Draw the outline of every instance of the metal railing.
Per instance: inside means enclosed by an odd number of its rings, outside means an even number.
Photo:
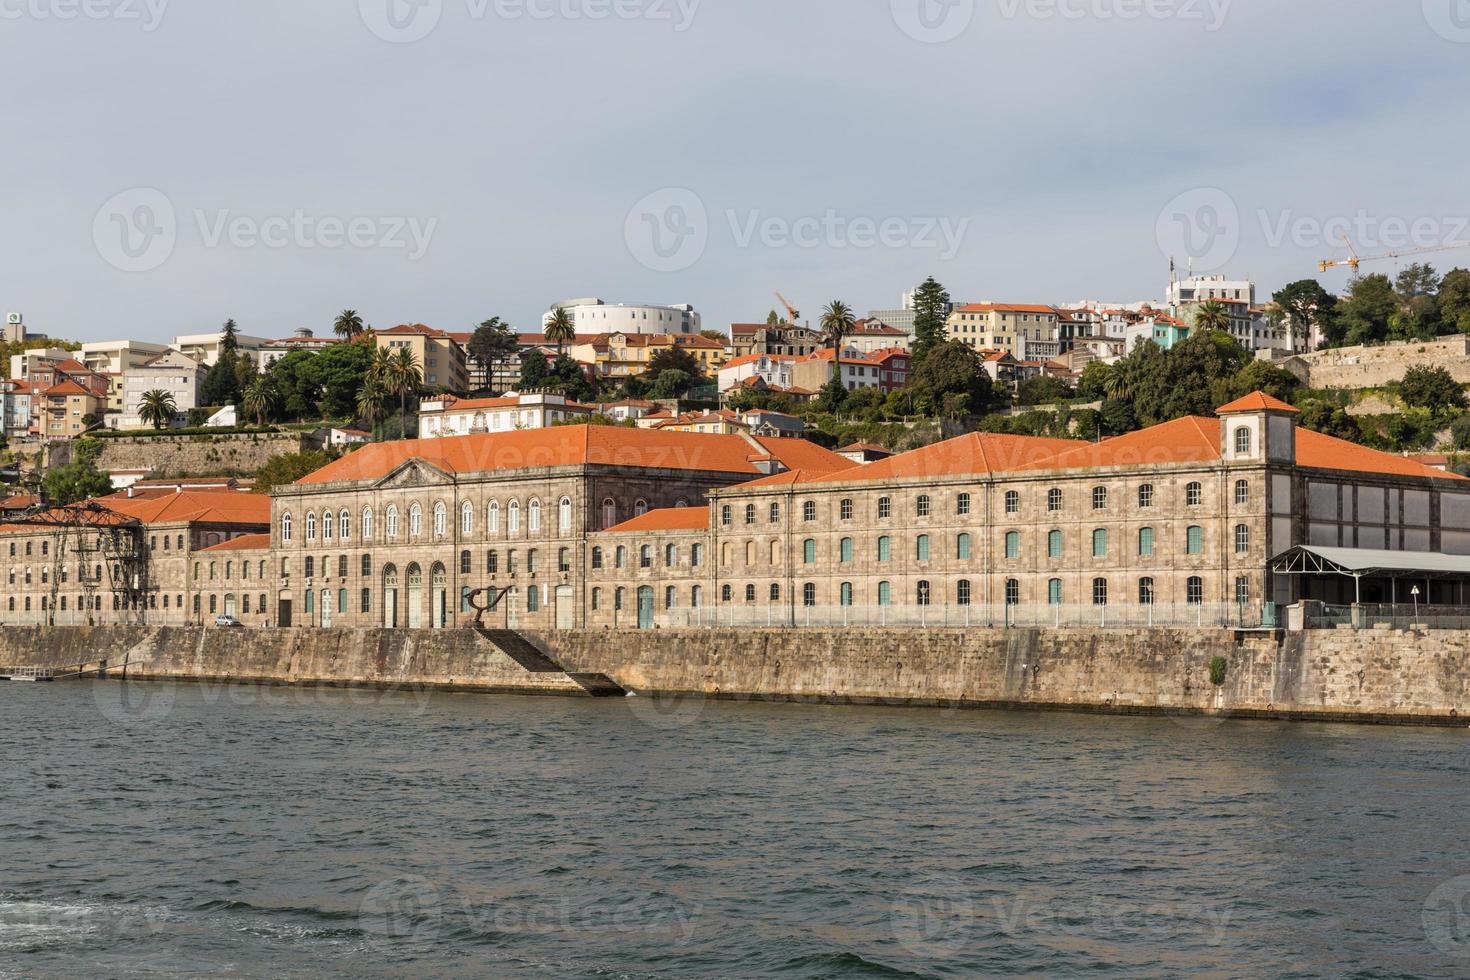
[[[1309,602],[1304,604],[1303,623],[1305,629],[1328,629],[1345,626],[1361,629],[1371,629],[1377,626],[1387,626],[1394,629],[1408,629],[1416,625],[1433,629],[1470,629],[1470,606],[1439,605],[1403,603],[1379,604],[1333,604]]]
[[[842,628],[847,627],[956,628],[979,627],[1010,628],[1127,628],[1180,627],[1273,628],[1278,624],[1274,603],[1224,604],[1107,604],[1010,605],[994,604],[907,606],[836,605],[792,606],[731,603],[717,606],[636,612],[630,609],[619,614],[620,626],[674,629],[725,628]]]

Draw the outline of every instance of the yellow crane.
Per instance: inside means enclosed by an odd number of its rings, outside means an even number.
[[[1350,241],[1344,236],[1342,240],[1350,256],[1344,259],[1325,260],[1319,263],[1319,270],[1326,273],[1330,268],[1348,266],[1356,273],[1362,263],[1386,260],[1431,253],[1465,249],[1470,248],[1470,242],[1453,243],[1435,246],[1421,247],[1392,251],[1370,256],[1359,256]]]
[[[784,296],[779,290],[774,293],[787,311],[789,318],[789,323],[793,326],[799,326],[800,313]]]

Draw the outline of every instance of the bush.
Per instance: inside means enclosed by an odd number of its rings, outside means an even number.
[[[1226,659],[1220,656],[1215,656],[1210,663],[1210,680],[1212,685],[1219,687],[1225,682],[1228,665]]]

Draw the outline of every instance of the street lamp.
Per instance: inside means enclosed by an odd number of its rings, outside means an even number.
[[[1414,621],[1416,625],[1418,622],[1418,598],[1420,594],[1420,588],[1415,584],[1411,589],[1411,596],[1413,597],[1414,607]]]

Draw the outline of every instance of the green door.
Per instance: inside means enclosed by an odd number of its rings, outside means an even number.
[[[653,589],[649,586],[639,587],[637,597],[638,629],[653,629],[654,605]]]

